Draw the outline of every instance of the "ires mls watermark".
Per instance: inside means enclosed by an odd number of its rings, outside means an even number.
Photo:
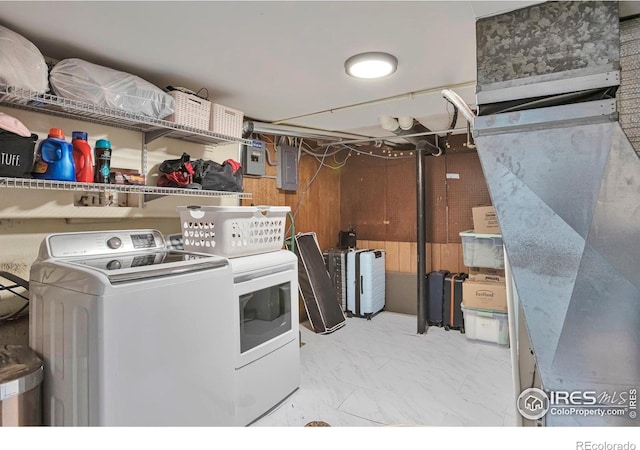
[[[538,420],[548,414],[558,416],[595,416],[599,417],[612,416],[623,416],[635,420],[637,416],[637,389],[633,388],[625,391],[604,392],[588,391],[546,391],[536,388],[527,388],[519,396],[517,402],[517,409],[524,418],[531,420]]]

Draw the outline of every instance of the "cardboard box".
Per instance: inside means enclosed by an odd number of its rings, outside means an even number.
[[[494,282],[505,283],[506,278],[504,269],[485,268],[475,267],[469,267],[468,279],[474,281],[487,281]]]
[[[480,309],[490,311],[507,312],[506,284],[502,283],[483,281],[475,281],[467,279],[463,284],[463,298],[462,303],[469,309]]]
[[[472,208],[472,213],[474,228],[474,232],[478,234],[501,234],[498,220],[494,206],[480,206]]]

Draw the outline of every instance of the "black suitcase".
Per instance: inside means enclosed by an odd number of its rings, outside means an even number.
[[[333,284],[338,302],[341,306],[343,311],[347,311],[347,253],[353,250],[333,248],[326,251],[325,263]]]
[[[463,288],[463,282],[468,278],[468,274],[464,273],[450,273],[444,278],[443,301],[443,321],[444,327],[447,331],[451,329],[458,330],[464,334],[464,326],[463,315],[461,307]]]
[[[426,299],[427,325],[443,327],[443,303],[444,283],[445,277],[449,275],[449,271],[445,270],[440,270],[428,273],[426,281],[427,285],[426,293],[427,297]]]

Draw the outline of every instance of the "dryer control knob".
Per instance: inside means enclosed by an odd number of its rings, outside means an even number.
[[[113,237],[107,240],[107,246],[112,249],[119,249],[122,244],[122,242],[120,238],[116,237]]]
[[[121,262],[118,260],[113,260],[108,263],[107,264],[107,269],[112,270],[116,270],[121,268]]]

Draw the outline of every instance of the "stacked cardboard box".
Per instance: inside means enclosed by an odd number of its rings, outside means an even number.
[[[463,302],[466,309],[479,309],[492,311],[507,312],[505,273],[503,269],[483,268],[477,267],[469,267],[469,278],[463,283]]]
[[[460,233],[463,240],[463,254],[465,262],[469,267],[469,278],[463,283],[463,307],[466,335],[468,339],[492,342],[502,345],[508,345],[507,310],[506,285],[502,247],[502,238],[495,210],[492,206],[483,206],[472,209],[474,231]],[[479,260],[483,266],[476,265]]]

